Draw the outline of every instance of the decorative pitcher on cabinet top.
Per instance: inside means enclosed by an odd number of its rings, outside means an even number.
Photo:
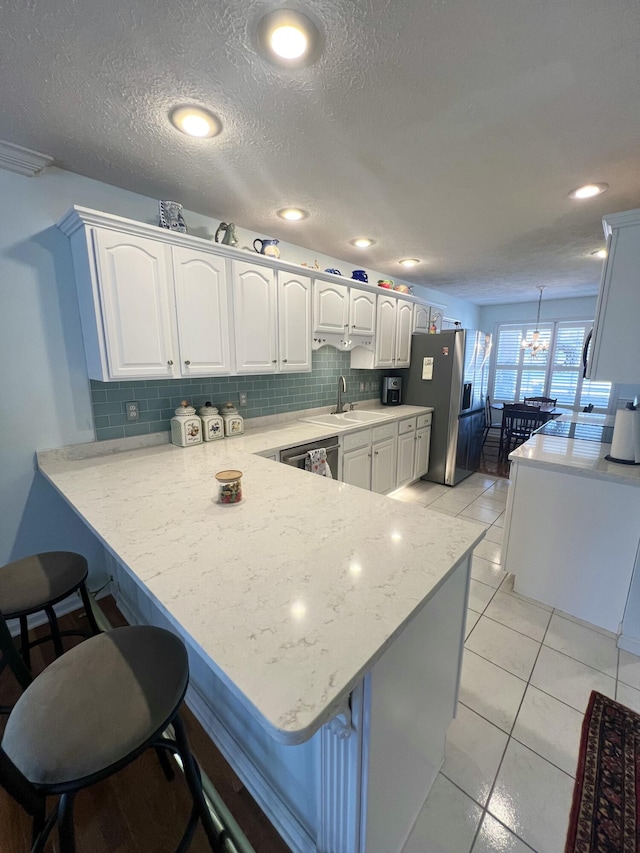
[[[253,242],[253,247],[255,251],[266,256],[274,257],[276,259],[280,258],[280,251],[278,247],[279,240],[268,238],[263,239],[257,238]],[[260,244],[260,248],[256,248],[256,243]]]

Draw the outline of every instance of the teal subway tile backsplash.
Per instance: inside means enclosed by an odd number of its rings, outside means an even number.
[[[268,415],[332,405],[336,400],[338,376],[344,375],[347,383],[346,401],[355,402],[378,397],[381,378],[392,371],[384,370],[355,370],[350,367],[350,354],[326,347],[313,353],[312,373],[218,377],[170,380],[155,380],[107,383],[91,380],[91,387],[95,430],[98,441],[140,434],[168,431],[175,408],[185,399],[197,408],[209,400],[218,408],[230,401],[237,406],[240,392],[246,392],[248,405],[239,411],[247,419]],[[125,403],[136,399],[140,406],[140,420],[132,423],[126,420]],[[360,391],[360,382],[365,383],[366,390]]]

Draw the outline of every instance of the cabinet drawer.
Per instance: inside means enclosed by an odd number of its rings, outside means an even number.
[[[375,427],[372,428],[372,440],[374,443],[381,440],[395,437],[397,434],[397,423],[386,424]]]
[[[371,429],[367,429],[358,432],[345,435],[342,439],[342,447],[344,453],[354,449],[365,446],[371,443]]]
[[[402,420],[399,422],[398,429],[398,434],[401,435],[405,434],[409,432],[415,431],[416,427],[416,416],[408,419]]]
[[[417,417],[417,430],[431,425],[432,419],[432,413],[427,413]]]

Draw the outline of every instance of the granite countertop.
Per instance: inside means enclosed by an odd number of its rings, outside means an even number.
[[[636,466],[610,462],[604,458],[611,450],[611,444],[549,435],[534,434],[530,439],[511,453],[508,457],[512,462],[560,471],[582,476],[640,486],[640,465]],[[613,427],[614,417],[590,413],[575,413],[561,416],[559,421],[592,423]]]
[[[140,582],[173,623],[196,642],[223,681],[277,740],[291,744],[303,742],[335,714],[346,695],[485,533],[479,525],[321,477],[254,455],[334,434],[325,427],[296,422],[272,429],[249,431],[243,436],[182,449],[166,444],[116,453],[100,447],[108,442],[38,453],[39,469],[115,556]],[[243,502],[225,506],[216,503],[215,471],[235,467],[243,471]],[[429,409],[398,407],[393,416],[402,416]]]

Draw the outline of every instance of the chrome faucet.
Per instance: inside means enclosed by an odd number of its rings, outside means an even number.
[[[341,375],[338,380],[337,397],[336,414],[340,414],[344,412],[344,404],[342,400],[342,394],[346,392],[346,382],[345,377]]]

